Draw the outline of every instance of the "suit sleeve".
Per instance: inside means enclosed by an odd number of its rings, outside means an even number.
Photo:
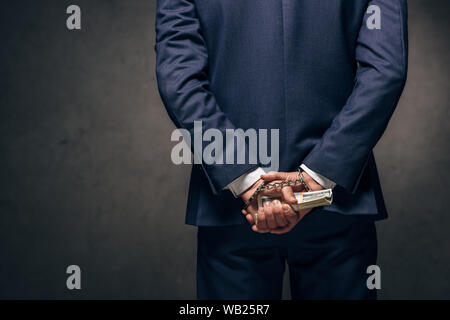
[[[156,43],[155,48],[157,56],[156,71],[159,91],[164,104],[172,120],[178,128],[182,128],[188,130],[192,139],[194,135],[194,121],[202,121],[202,128],[203,132],[211,128],[220,130],[224,138],[227,129],[236,129],[233,124],[220,108],[210,88],[208,73],[208,54],[197,15],[194,0],[158,0],[156,16]],[[238,177],[254,168],[258,167],[257,163],[252,165],[247,164],[208,164],[202,163],[202,168],[210,183],[213,193],[218,194],[225,186]],[[248,155],[249,148],[246,140],[244,145],[234,144],[225,148],[233,148],[234,155],[243,150]],[[196,154],[197,159],[201,159],[202,154]]]
[[[303,162],[311,169],[335,182],[350,192],[355,192],[360,178],[373,148],[381,137],[398,102],[406,81],[407,69],[407,5],[406,0],[371,0],[367,4],[379,6],[381,15],[381,29],[369,29],[366,25],[366,19],[371,15],[366,13],[357,39],[355,56],[359,66],[356,73],[354,89],[343,108],[333,120],[331,125],[320,140],[306,157]]]

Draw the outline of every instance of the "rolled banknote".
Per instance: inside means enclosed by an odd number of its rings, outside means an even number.
[[[328,205],[332,204],[333,198],[332,189],[326,189],[324,190],[315,191],[307,192],[298,192],[294,193],[297,200],[297,204],[290,205],[292,206],[293,210],[297,211],[310,208]],[[258,196],[258,208],[263,207],[265,202],[276,200],[278,200],[282,203],[284,203],[280,197],[264,196]]]

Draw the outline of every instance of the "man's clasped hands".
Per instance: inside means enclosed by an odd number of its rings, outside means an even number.
[[[299,192],[306,191],[304,185],[298,186],[288,186],[261,191],[258,195],[276,197],[282,198],[283,204],[278,200],[265,202],[263,208],[258,208],[257,200],[253,199],[249,204],[247,208],[242,211],[251,226],[253,231],[260,233],[284,234],[292,230],[299,221],[313,209],[308,209],[297,211],[293,210],[290,204],[297,204],[297,200],[294,195],[294,192]],[[293,172],[271,172],[261,175],[260,179],[241,195],[242,200],[247,203],[258,187],[264,182],[267,184],[272,183],[286,181],[293,181],[299,178],[299,171]],[[303,179],[311,191],[315,191],[325,189],[313,179],[305,172],[302,172]]]

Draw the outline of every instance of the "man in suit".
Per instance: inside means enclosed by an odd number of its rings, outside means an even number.
[[[197,296],[201,299],[280,299],[285,264],[289,265],[291,294],[294,299],[371,299],[376,297],[375,291],[367,288],[367,267],[376,264],[377,247],[374,221],[387,216],[372,150],[384,131],[399,99],[406,81],[407,63],[407,0],[158,0],[156,23],[157,78],[160,94],[171,118],[176,126],[194,134],[194,121],[201,121],[204,129],[216,129],[224,134],[231,129],[279,129],[279,171],[266,174],[260,165],[251,163],[201,163],[193,165],[190,184],[186,222],[198,226]],[[332,205],[296,213],[288,206],[276,201],[259,210],[251,197],[263,180],[270,182],[298,179],[298,167],[307,185],[314,190],[333,188],[334,200]],[[292,187],[286,187],[275,191],[288,203],[294,203]],[[232,144],[225,147],[237,150],[238,146]],[[244,150],[251,151],[245,140]],[[241,207],[251,200],[245,211]]]

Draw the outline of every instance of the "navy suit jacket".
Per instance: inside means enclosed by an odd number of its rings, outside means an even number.
[[[201,119],[204,129],[215,128],[223,131],[235,128],[280,129],[280,171],[295,171],[301,163],[337,183],[334,192],[334,203],[325,209],[344,214],[361,214],[385,216],[386,212],[372,149],[382,135],[397,104],[406,81],[407,65],[407,0],[158,0],[156,22],[157,75],[159,91],[170,117],[177,127],[187,129],[193,134],[193,122]],[[193,165],[192,170],[186,220],[190,225],[215,226],[246,223],[240,211],[244,202],[233,197],[230,191],[221,191],[231,181],[257,166],[253,164],[208,164]],[[372,15],[366,12],[370,5],[377,5],[381,11],[381,29],[369,29],[365,22]]]

